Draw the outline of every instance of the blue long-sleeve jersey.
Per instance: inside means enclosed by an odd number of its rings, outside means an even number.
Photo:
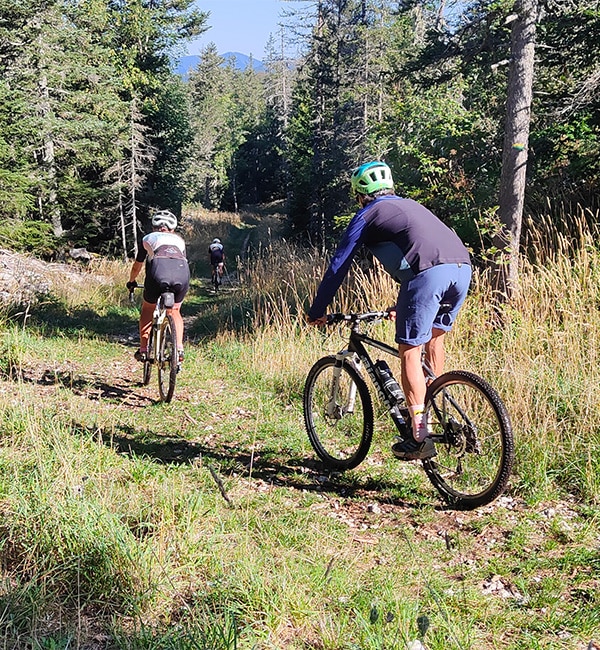
[[[363,243],[382,264],[386,270],[396,281],[400,282],[436,265],[461,263],[470,264],[469,253],[457,234],[425,207],[413,200],[391,195],[387,195],[378,198],[357,212],[350,222],[344,234],[319,287],[308,315],[312,321],[323,315],[347,274],[356,252]]]

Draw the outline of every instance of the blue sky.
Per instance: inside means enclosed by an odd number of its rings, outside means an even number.
[[[251,55],[256,59],[261,59],[264,54],[264,49],[271,33],[275,34],[282,9],[291,4],[278,0],[197,0],[196,5],[201,11],[210,11],[210,16],[208,20],[209,29],[198,39],[188,45],[188,54],[199,54],[201,49],[211,42],[215,43],[220,54],[227,52],[240,52],[244,54]]]
[[[210,27],[200,38],[189,44],[187,49],[189,54],[196,54],[211,42],[215,43],[219,53],[232,52],[238,52],[248,55],[252,54],[255,59],[261,60],[264,55],[264,49],[271,33],[276,35],[284,11],[297,10],[301,7],[303,3],[287,2],[283,0],[197,0],[195,4],[201,11],[210,11],[210,16],[207,22]]]

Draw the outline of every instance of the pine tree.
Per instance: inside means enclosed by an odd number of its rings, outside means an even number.
[[[65,229],[65,219],[69,219],[69,207],[72,215],[97,193],[93,182],[86,181],[86,169],[97,166],[110,155],[112,141],[118,126],[119,100],[115,86],[110,83],[114,79],[108,51],[95,42],[89,32],[79,27],[80,9],[64,5],[60,2],[49,2],[43,8],[24,17],[16,35],[20,46],[20,53],[6,64],[5,77],[14,87],[29,115],[18,114],[27,130],[15,144],[33,152],[30,166],[35,184],[37,217],[51,221],[56,236],[61,236]]]

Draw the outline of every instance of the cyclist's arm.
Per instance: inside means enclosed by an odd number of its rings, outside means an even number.
[[[318,320],[324,315],[326,310],[347,274],[356,251],[363,243],[366,224],[360,210],[353,218],[343,236],[332,260],[321,282],[308,313],[309,322]]]
[[[129,282],[135,282],[142,268],[144,263],[136,260],[137,261],[134,261],[130,271],[130,275]]]

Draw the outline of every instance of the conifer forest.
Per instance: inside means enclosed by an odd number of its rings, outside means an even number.
[[[323,247],[339,219],[355,211],[348,184],[350,170],[367,159],[385,159],[392,168],[399,193],[423,202],[460,233],[478,256],[492,250],[499,222],[511,223],[502,212],[503,198],[516,179],[505,175],[511,159],[524,184],[522,245],[526,245],[528,233],[551,220],[560,229],[570,227],[564,216],[579,208],[592,219],[599,208],[600,156],[600,7],[597,0],[433,0],[315,0],[301,13],[295,0],[287,0],[284,18],[266,46],[265,71],[239,70],[211,45],[202,50],[200,64],[183,77],[173,72],[189,41],[208,29],[209,14],[190,0],[0,0],[0,228],[17,248],[50,257],[67,244],[122,258],[132,257],[137,234],[154,208],[169,208],[185,219],[185,205],[236,212],[241,205],[284,201],[292,235]]]

